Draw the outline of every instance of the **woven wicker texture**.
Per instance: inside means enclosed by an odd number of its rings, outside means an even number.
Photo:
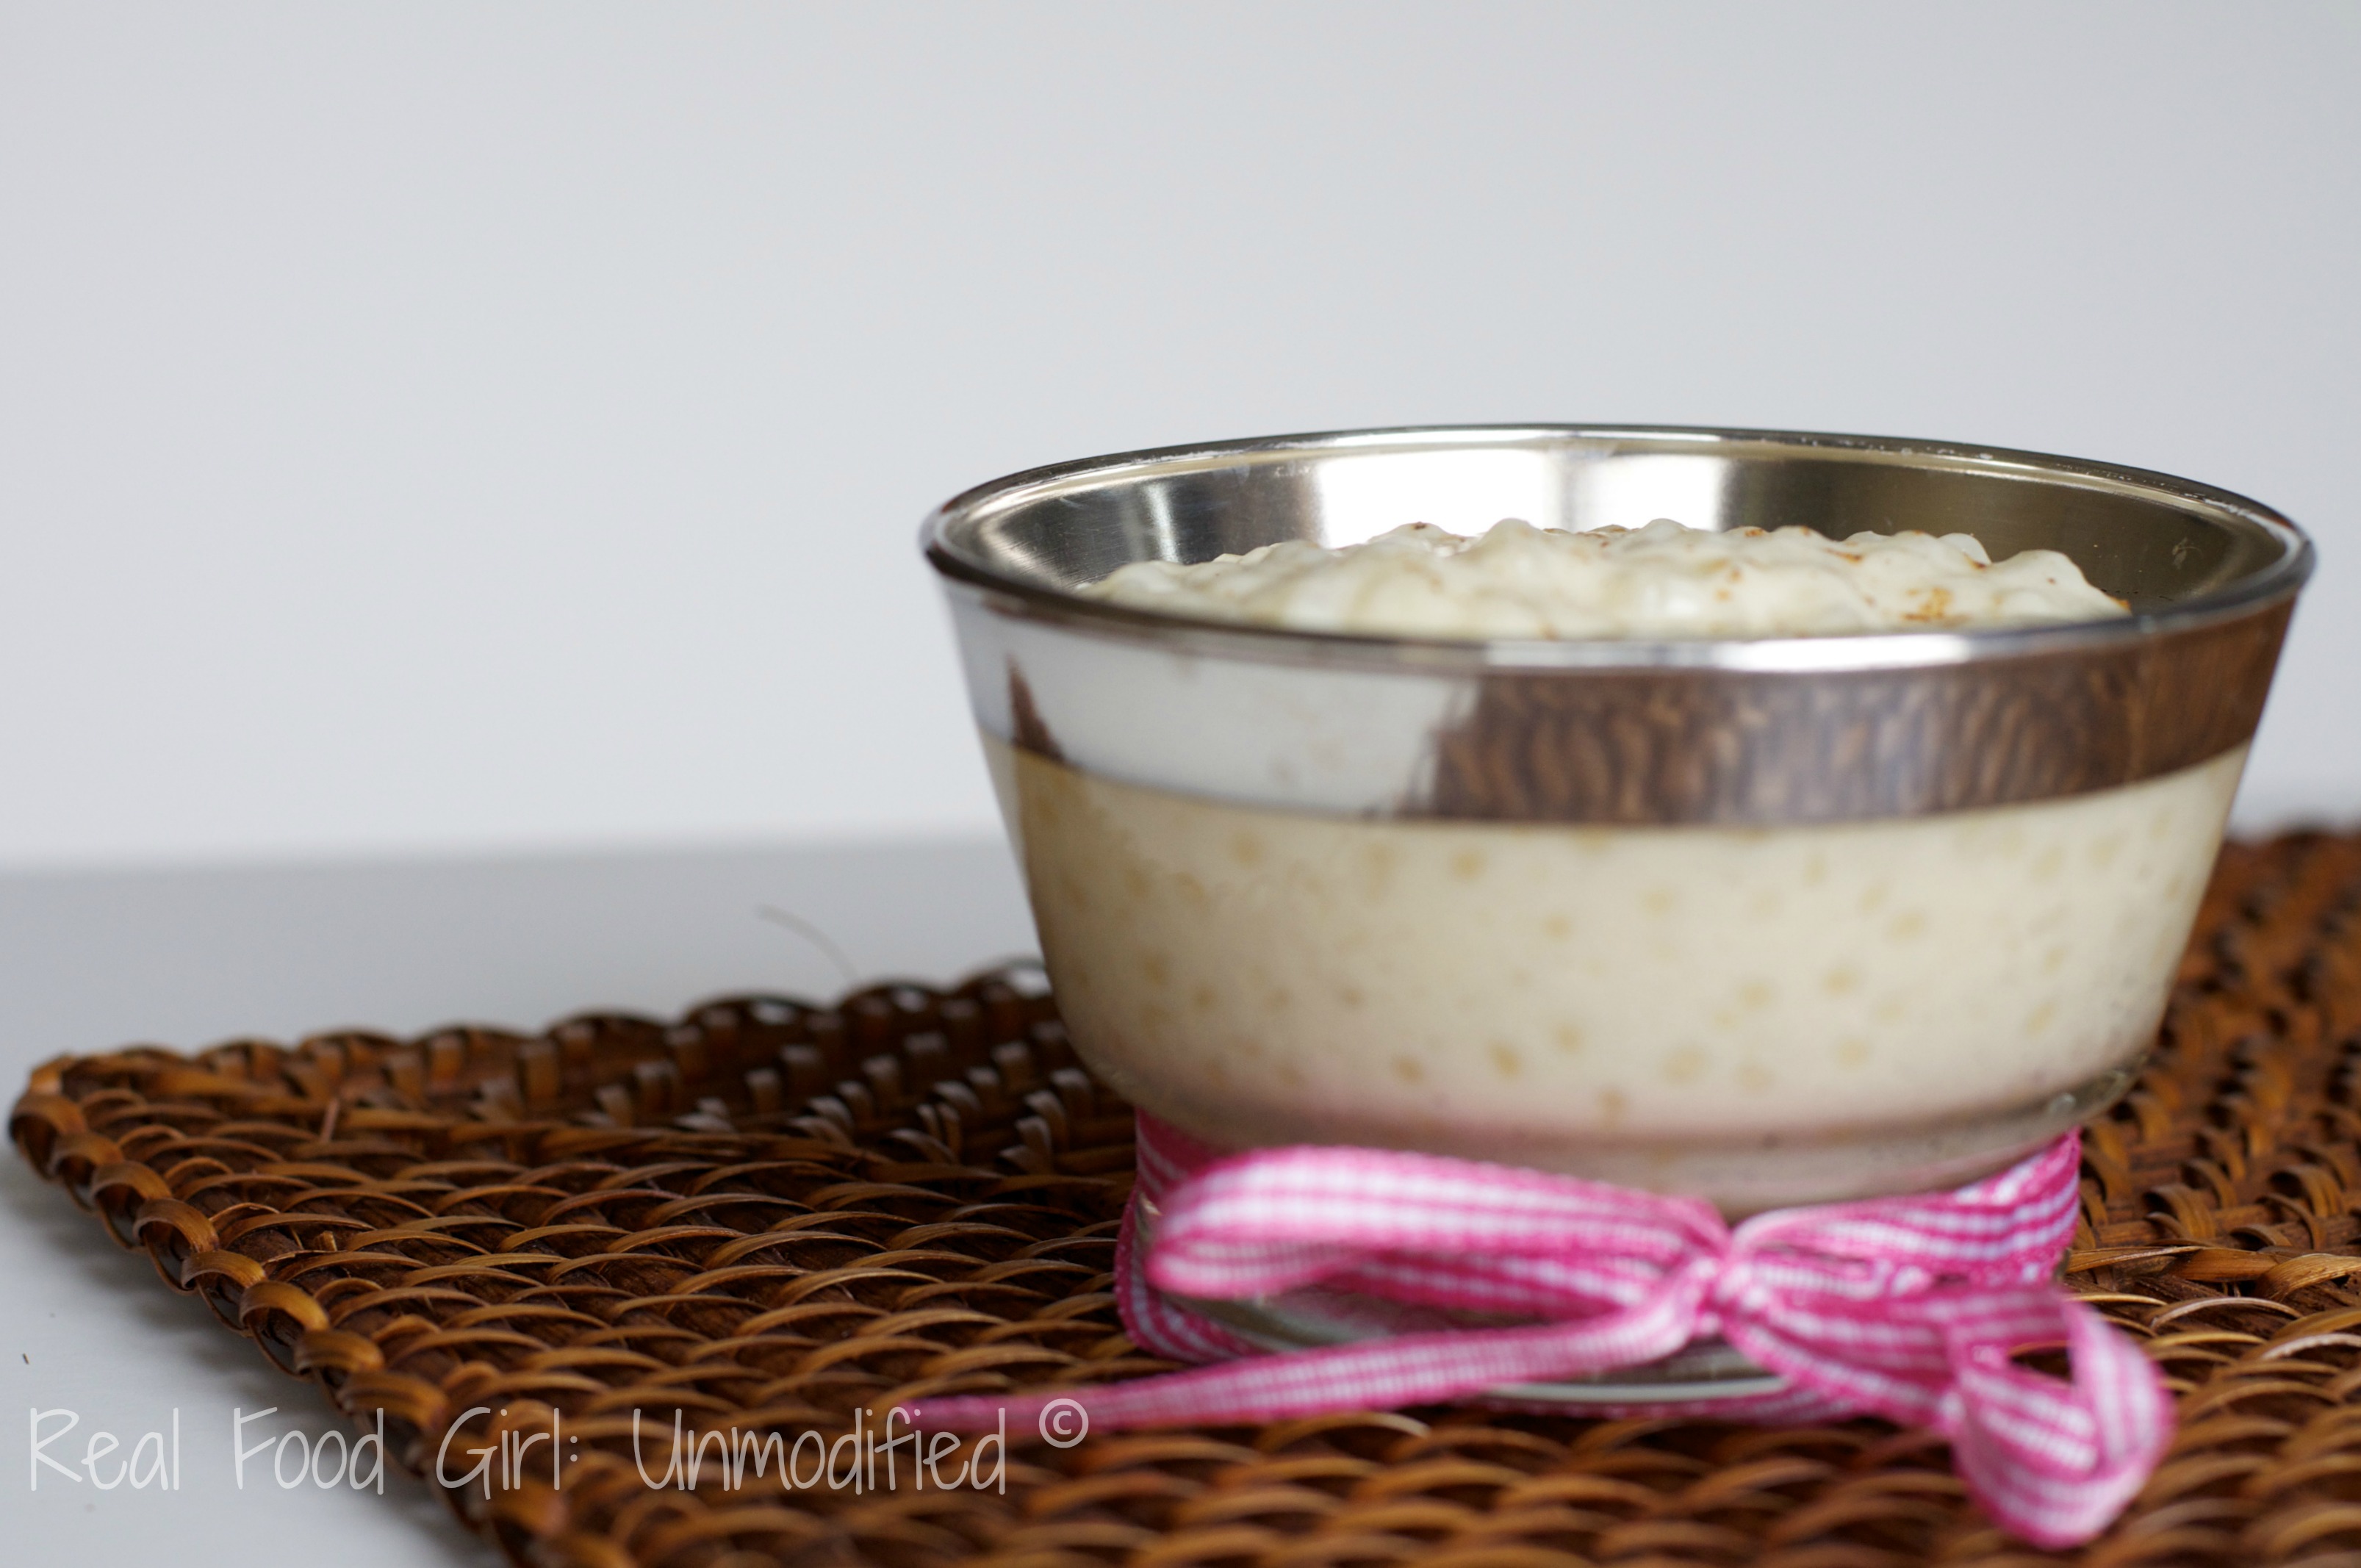
[[[1124,1339],[1109,1293],[1114,1232],[1131,1180],[1130,1114],[1073,1064],[1049,996],[1027,971],[999,971],[950,992],[883,985],[824,1008],[768,996],[717,1000],[672,1025],[613,1014],[577,1016],[536,1037],[469,1027],[409,1042],[363,1034],[223,1045],[191,1058],[146,1047],[45,1065],[12,1113],[21,1154],[159,1271],[362,1423],[381,1408],[396,1460],[430,1470],[449,1428],[455,1474],[484,1447],[504,1460],[452,1504],[518,1562],[726,1568],[759,1563],[1269,1564],[1773,1563],[1800,1568],[2048,1561],[1994,1531],[1965,1501],[1939,1442],[1870,1420],[1784,1431],[1697,1422],[1595,1422],[1445,1409],[1093,1438],[1063,1451],[1012,1430],[1004,1489],[791,1486],[724,1463],[708,1437],[696,1488],[666,1484],[673,1431],[839,1435],[860,1411],[934,1393],[1091,1382],[1159,1370]],[[2305,836],[2225,850],[2153,1061],[2135,1092],[2088,1138],[2085,1213],[2067,1281],[2147,1343],[2181,1398],[2178,1445],[2124,1521],[2078,1556],[2091,1563],[2361,1563],[2361,839]],[[560,1412],[559,1436],[503,1463]]]

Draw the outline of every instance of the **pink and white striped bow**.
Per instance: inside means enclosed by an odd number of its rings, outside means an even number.
[[[1590,1412],[1789,1421],[1871,1412],[1948,1436],[1961,1478],[1995,1522],[2044,1548],[2087,1541],[2117,1515],[2157,1464],[2170,1435],[2171,1404],[2152,1365],[2134,1343],[2049,1283],[2077,1218],[2079,1136],[2070,1134],[2005,1171],[1956,1190],[1764,1212],[1730,1228],[1708,1204],[1510,1168],[1362,1147],[1296,1146],[1214,1159],[1185,1135],[1141,1115],[1138,1186],[1116,1252],[1118,1303],[1134,1343],[1169,1359],[1217,1365],[1126,1383],[1037,1395],[933,1399],[908,1412],[915,1424],[951,1428],[1033,1420],[1053,1398],[1080,1401],[1093,1429],[1238,1422],[1460,1399],[1513,1384],[1631,1368],[1716,1335],[1786,1383],[1780,1391],[1738,1399],[1619,1408]],[[1537,1319],[1532,1325],[1413,1334],[1270,1355],[1170,1299],[1243,1299],[1315,1284],[1406,1302]],[[2070,1354],[2070,1384],[2013,1363],[2020,1349],[2063,1344]],[[1161,1214],[1145,1269],[1134,1237],[1141,1199]]]

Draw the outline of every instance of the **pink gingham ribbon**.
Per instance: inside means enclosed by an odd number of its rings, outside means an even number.
[[[2088,1541],[2119,1514],[2159,1460],[2172,1430],[2172,1405],[2155,1368],[2136,1344],[2051,1284],[2079,1212],[2079,1135],[2070,1134],[2005,1171],[1955,1190],[1763,1212],[1730,1228],[1709,1204],[1511,1168],[1392,1151],[1307,1145],[1218,1158],[1175,1129],[1139,1116],[1138,1183],[1116,1248],[1117,1301],[1133,1342],[1168,1359],[1213,1365],[1135,1381],[1026,1396],[968,1396],[927,1401],[908,1412],[916,1425],[959,1428],[1035,1420],[1053,1398],[1081,1402],[1092,1429],[1244,1422],[1462,1399],[1511,1384],[1631,1368],[1716,1335],[1786,1384],[1780,1391],[1730,1400],[1618,1407],[1599,1413],[1795,1421],[1870,1412],[1947,1436],[1963,1482],[1996,1523],[2043,1548]],[[1532,1325],[1409,1335],[1269,1354],[1170,1299],[1243,1299],[1314,1284],[1407,1302],[1541,1319]],[[2035,1374],[2010,1360],[2019,1349],[2063,1344],[2072,1381]],[[1152,1255],[1143,1265],[1134,1234],[1140,1199],[1159,1211]]]

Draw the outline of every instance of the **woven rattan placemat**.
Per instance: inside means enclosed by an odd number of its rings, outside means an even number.
[[[1109,1291],[1114,1234],[1131,1179],[1131,1116],[1073,1063],[1047,992],[1026,971],[995,971],[955,989],[880,985],[823,1008],[779,997],[724,998],[672,1025],[609,1014],[577,1016],[536,1037],[467,1027],[409,1042],[360,1033],[221,1046],[190,1058],[149,1047],[49,1063],[14,1109],[11,1133],[25,1157],[159,1269],[365,1426],[381,1408],[397,1461],[466,1474],[484,1450],[494,1467],[449,1498],[517,1561],[708,1568],[762,1563],[1270,1564],[1771,1563],[1807,1568],[2046,1561],[1997,1533],[1965,1501],[1939,1442],[1870,1420],[1803,1429],[1510,1417],[1451,1409],[1089,1439],[1063,1451],[1010,1431],[1002,1488],[915,1484],[903,1449],[894,1484],[829,1485],[812,1464],[862,1412],[934,1393],[1100,1381],[1159,1369],[1124,1339]],[[2125,1519],[2080,1556],[2090,1563],[2361,1563],[2361,839],[2301,836],[2225,850],[2151,1067],[2086,1145],[2085,1219],[2066,1278],[2147,1343],[2180,1395],[2179,1442]],[[695,1489],[671,1463],[674,1412],[684,1432],[819,1433],[796,1453],[799,1486],[707,1438]],[[994,1457],[970,1441],[940,1458],[938,1482]]]

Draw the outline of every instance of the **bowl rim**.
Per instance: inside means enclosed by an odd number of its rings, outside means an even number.
[[[1900,668],[2100,649],[2236,619],[2293,598],[2312,573],[2317,553],[2305,532],[2277,510],[2235,492],[2158,471],[2049,454],[1938,440],[1738,427],[1572,423],[1396,425],[1252,437],[1139,449],[1034,466],[962,490],[929,513],[919,531],[924,555],[949,586],[972,591],[1000,611],[1126,642],[1156,642],[1179,652],[1290,663],[1465,669],[1692,668],[1747,673],[1807,673]],[[1763,445],[1805,449],[1831,458],[1961,471],[2124,494],[2254,527],[2282,544],[2278,558],[2216,588],[2180,602],[2111,620],[2034,626],[1739,638],[1446,638],[1348,632],[1245,623],[1151,610],[1095,599],[999,569],[961,545],[957,533],[999,512],[1116,479],[1286,460],[1294,454],[1362,449],[1451,450],[1583,440],[1646,442],[1698,448]]]

